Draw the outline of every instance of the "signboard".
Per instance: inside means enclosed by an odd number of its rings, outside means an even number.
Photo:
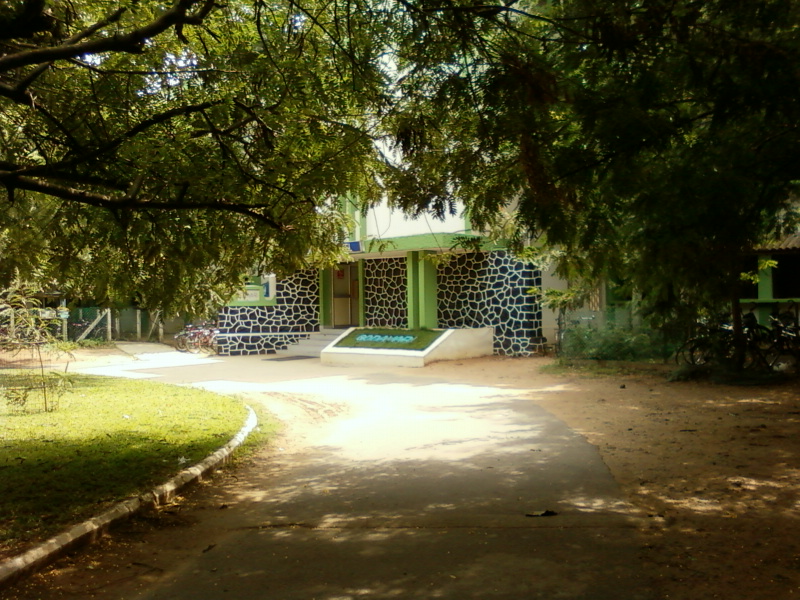
[[[241,302],[258,302],[261,298],[261,286],[246,286],[238,295],[237,300]]]

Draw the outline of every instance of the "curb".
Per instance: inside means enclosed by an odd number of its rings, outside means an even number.
[[[229,442],[197,464],[181,471],[165,483],[138,497],[121,502],[102,514],[83,522],[18,556],[0,562],[0,589],[5,587],[45,567],[78,546],[91,543],[97,539],[114,524],[129,517],[142,508],[157,506],[172,499],[178,490],[192,482],[202,479],[203,475],[227,462],[235,449],[241,444],[257,425],[258,421],[255,412],[247,405],[248,416],[243,427]]]

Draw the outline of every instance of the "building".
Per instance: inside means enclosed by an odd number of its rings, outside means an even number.
[[[754,309],[761,324],[769,325],[769,314],[792,313],[796,323],[800,312],[800,232],[784,238],[778,242],[757,249],[757,257],[761,263],[760,267],[754,264],[753,268],[758,270],[758,282],[750,286],[743,293],[744,297],[740,303],[744,310]]]
[[[535,266],[519,260],[504,248],[494,246],[475,234],[464,214],[440,220],[425,215],[414,220],[382,203],[362,215],[353,209],[352,213],[357,225],[348,245],[351,260],[329,269],[300,271],[280,281],[272,277],[252,277],[238,298],[221,309],[218,320],[220,353],[232,355],[274,352],[323,329],[345,329],[352,326],[391,328],[459,328],[494,327],[494,353],[515,356],[527,356],[541,349],[543,342],[543,320],[554,320],[544,312],[532,290],[542,286],[542,274]],[[466,238],[477,239],[479,248],[467,249],[457,243]]]

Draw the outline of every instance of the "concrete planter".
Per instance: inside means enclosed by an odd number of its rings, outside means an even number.
[[[338,366],[389,366],[422,367],[431,362],[488,356],[493,355],[493,327],[471,329],[448,329],[428,347],[422,350],[383,349],[377,348],[352,348],[336,347],[336,343],[356,328],[350,328],[320,352],[322,364]]]

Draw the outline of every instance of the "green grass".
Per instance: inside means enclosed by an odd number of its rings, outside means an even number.
[[[0,552],[43,539],[101,511],[112,504],[163,483],[168,477],[201,460],[227,442],[243,426],[247,411],[241,400],[200,390],[136,380],[70,375],[71,386],[60,396],[57,411],[27,412],[0,400]],[[7,376],[0,374],[0,386]]]
[[[353,331],[337,343],[336,347],[368,348],[422,350],[426,349],[444,332],[440,330],[418,329],[395,329],[361,328]],[[357,339],[364,335],[373,336],[404,337],[409,336],[415,338],[409,342],[379,341],[365,341]]]

